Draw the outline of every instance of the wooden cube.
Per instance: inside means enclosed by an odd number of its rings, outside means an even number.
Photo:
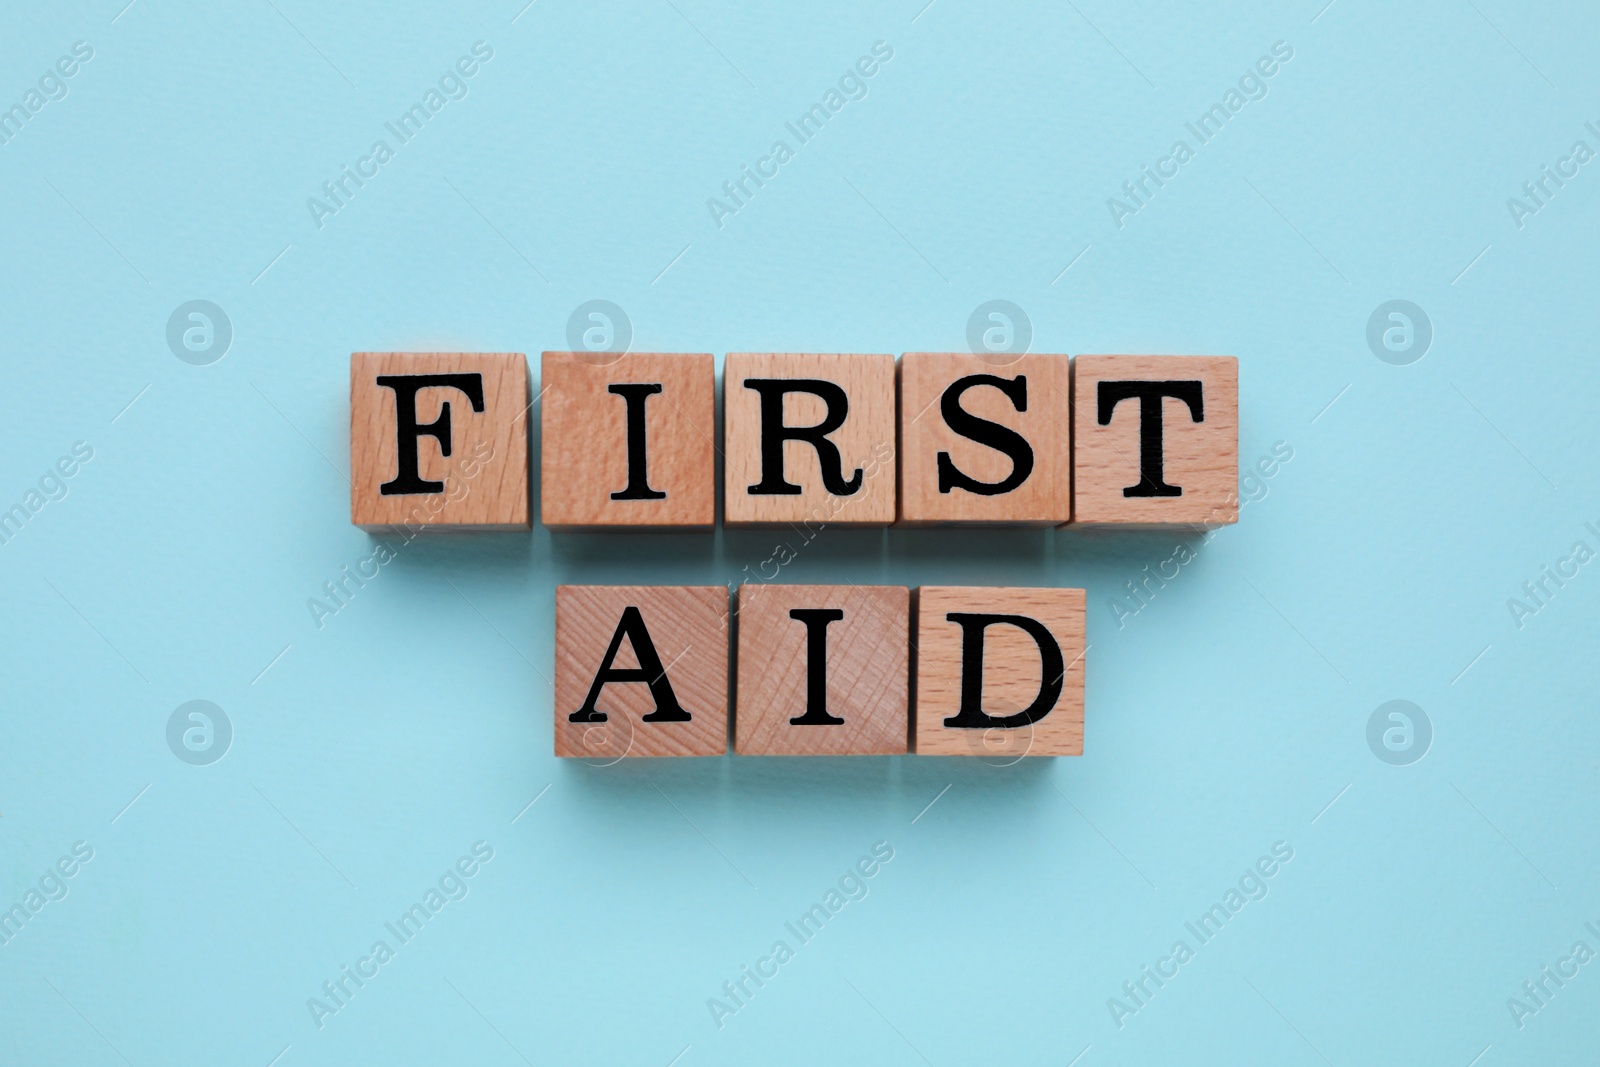
[[[895,361],[890,355],[729,353],[724,364],[725,470],[724,514],[727,526],[804,524],[809,527],[886,525],[894,521],[896,494],[896,404]]]
[[[1070,361],[1067,356],[1031,354],[1004,356],[963,353],[907,353],[900,359],[900,522],[907,525],[978,524],[1059,525],[1071,519]]]
[[[526,361],[521,353],[361,353],[351,355],[351,511],[353,524],[372,531],[400,525],[440,529],[525,530],[530,528],[527,413],[530,402]]]
[[[556,590],[555,753],[557,757],[585,757],[609,760],[625,757],[718,755],[726,752],[728,720],[728,590],[721,586],[562,586]]]
[[[544,352],[541,377],[541,520],[552,529],[638,528],[709,529],[715,520],[715,369],[711,354]]]
[[[970,755],[1000,757],[1082,755],[1084,727],[1085,593],[1083,589],[948,587],[923,586],[916,595],[916,704],[914,718],[914,750],[921,755]]]
[[[908,752],[908,660],[910,605],[907,587],[746,584],[738,589],[736,623],[738,645],[735,724],[736,752],[753,755],[888,755]]]
[[[1208,528],[1235,523],[1238,515],[1238,365],[1235,357],[1139,356],[1077,356],[1073,361],[1073,525],[1153,529],[1176,527]]]

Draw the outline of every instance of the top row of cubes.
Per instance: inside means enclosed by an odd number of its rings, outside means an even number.
[[[710,354],[545,352],[539,396],[530,397],[525,357],[515,353],[355,353],[351,362],[352,521],[368,530],[403,525],[443,528],[526,529],[530,525],[527,418],[535,403],[541,404],[541,519],[553,529],[708,528],[716,521],[715,456],[723,459],[724,521],[729,525],[1073,525],[1128,528],[1213,527],[1237,521],[1238,362],[1232,357],[909,354],[727,354],[724,366],[724,433],[717,432],[714,359]]]

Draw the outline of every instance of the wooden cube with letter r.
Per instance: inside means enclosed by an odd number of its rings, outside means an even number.
[[[726,751],[728,719],[728,590],[721,586],[562,586],[556,590],[555,753],[558,757],[590,757],[609,760],[625,757],[718,755]]]
[[[520,530],[530,529],[527,410],[529,405],[527,361],[521,353],[360,353],[352,354],[350,366],[350,462],[352,523],[370,531],[399,526],[441,529]]]
[[[806,527],[886,525],[894,521],[896,505],[896,362],[891,355],[858,354],[728,353],[724,366],[724,513],[727,526],[793,525]]]
[[[923,587],[916,591],[916,691],[914,749],[918,754],[1010,757],[1082,755],[1084,742],[1085,590],[1048,588]]]

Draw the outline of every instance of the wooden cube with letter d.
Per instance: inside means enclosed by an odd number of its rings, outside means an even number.
[[[915,592],[916,698],[914,712],[914,751],[923,755],[968,755],[1005,757],[1082,755],[1084,736],[1085,594],[1083,589],[947,587],[923,587]]]

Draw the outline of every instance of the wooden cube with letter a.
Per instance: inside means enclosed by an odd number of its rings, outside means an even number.
[[[1084,734],[1085,595],[1083,589],[947,587],[924,586],[917,590],[915,752],[924,755],[970,755],[1005,757],[1082,755]]]
[[[714,524],[715,495],[714,438],[715,371],[711,354],[661,353],[544,352],[541,360],[541,521],[553,529],[639,528],[708,529]]]
[[[1060,525],[1071,519],[1070,362],[1066,355],[976,355],[968,353],[907,353],[900,359],[900,522],[905,525],[978,524]]]
[[[908,705],[909,591],[906,587],[758,584],[742,584],[737,595],[736,752],[752,755],[901,755],[908,750]]]
[[[845,354],[769,354],[729,353],[724,364],[724,513],[727,526],[795,524],[809,527],[886,525],[894,521],[896,504],[896,386],[894,357],[887,355]]]
[[[623,757],[717,755],[726,751],[728,716],[728,591],[722,586],[561,586],[556,590],[555,753],[558,757],[619,758]]]
[[[1234,356],[1077,356],[1072,362],[1074,525],[1156,529],[1167,527],[1216,527],[1238,521],[1238,368]]]
[[[527,412],[529,404],[527,362],[521,353],[362,353],[352,354],[350,407],[351,511],[353,524],[371,530],[401,525],[445,529],[524,530],[530,527]]]

